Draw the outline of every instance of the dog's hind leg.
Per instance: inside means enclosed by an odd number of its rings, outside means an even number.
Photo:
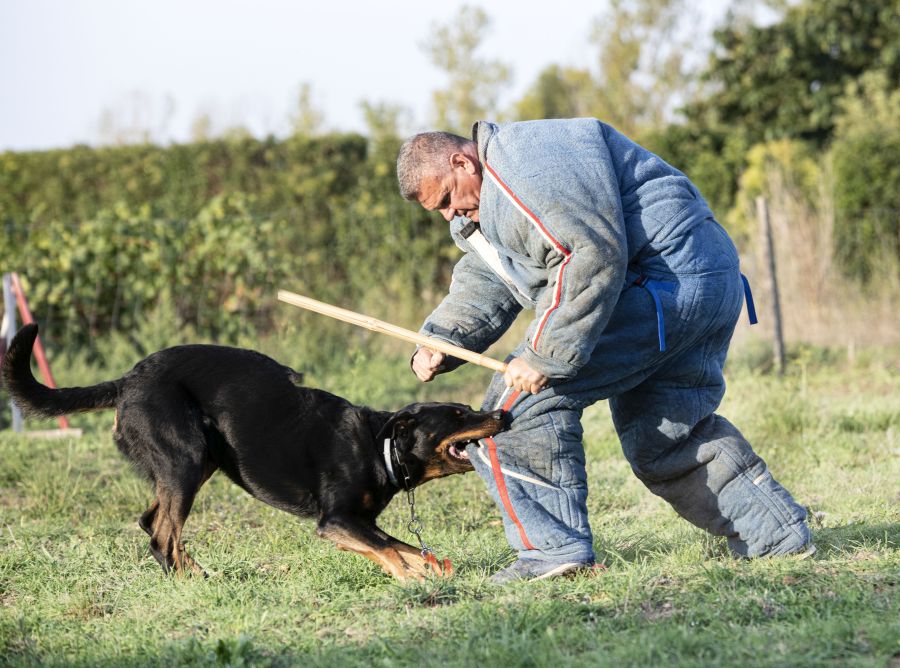
[[[150,550],[165,571],[169,572],[174,569],[177,574],[184,574],[186,566],[195,572],[203,572],[195,562],[187,555],[181,542],[181,531],[193,504],[194,493],[183,490],[174,490],[158,487],[157,507],[152,527]]]
[[[155,498],[151,505],[140,517],[138,523],[141,529],[150,536],[152,537],[153,533],[153,526],[159,506],[159,500]]]
[[[152,538],[154,531],[154,524],[160,503],[158,498],[155,498],[148,509],[142,514],[138,521],[140,528]],[[200,487],[206,482],[217,469],[216,465],[209,461],[204,472],[204,476],[200,483]]]
[[[165,386],[143,394],[131,404],[119,408],[116,441],[119,449],[131,459],[135,466],[155,483],[156,498],[138,520],[139,525],[150,537],[150,550],[164,571],[183,573],[187,569],[202,574],[202,570],[185,552],[181,540],[181,533],[197,492],[218,466],[212,461],[204,416],[199,407],[183,389],[175,386]]]
[[[180,470],[177,480],[157,483],[157,498],[150,507],[142,516],[139,522],[141,526],[151,536],[150,547],[151,552],[166,572],[174,569],[177,574],[183,574],[189,571],[199,575],[205,575],[203,569],[185,551],[181,538],[183,527],[190,511],[197,492],[217,468],[212,462],[208,462],[199,472],[195,466]]]

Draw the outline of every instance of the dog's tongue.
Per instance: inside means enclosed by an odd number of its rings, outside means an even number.
[[[450,452],[452,456],[463,459],[468,460],[469,458],[468,454],[465,449],[461,450],[457,449],[455,445],[450,445]]]

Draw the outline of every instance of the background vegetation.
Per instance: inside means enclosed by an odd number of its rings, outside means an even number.
[[[369,136],[322,133],[323,120],[305,86],[291,121],[296,133],[286,138],[255,139],[232,128],[221,137],[184,145],[136,145],[0,154],[0,265],[21,271],[45,328],[45,340],[62,351],[93,344],[111,331],[129,332],[161,302],[173,306],[179,323],[201,337],[229,342],[277,331],[280,309],[272,302],[273,287],[283,285],[352,307],[391,309],[411,326],[431,310],[445,286],[456,254],[439,223],[397,197],[392,165],[402,134],[404,110],[386,103],[365,104]],[[692,176],[742,247],[748,267],[755,261],[753,198],[765,194],[793,232],[778,240],[792,258],[805,256],[826,285],[841,284],[841,300],[893,305],[900,248],[900,21],[897,0],[776,3],[778,20],[760,27],[736,12],[716,32],[705,66],[691,68],[690,10],[684,0],[614,0],[591,33],[598,60],[582,69],[551,64],[510,109],[498,109],[499,93],[511,77],[511,66],[479,56],[481,45],[490,34],[491,18],[482,10],[466,6],[445,25],[436,25],[425,52],[446,75],[446,88],[435,90],[435,124],[463,132],[480,116],[516,119],[593,114],[631,134]],[[839,297],[828,293],[799,313],[804,323]],[[865,344],[866,330],[853,335]],[[883,313],[875,306],[871,321]]]
[[[52,349],[94,348],[109,331],[130,332],[159,305],[174,307],[179,331],[189,326],[195,336],[229,342],[280,331],[274,288],[284,286],[362,310],[384,307],[413,327],[434,305],[445,288],[456,253],[438,222],[398,197],[392,165],[403,133],[404,110],[386,103],[367,103],[368,136],[322,133],[323,120],[305,86],[291,122],[296,131],[290,137],[255,139],[235,130],[188,145],[138,145],[0,154],[0,265],[21,271]],[[692,176],[740,244],[751,271],[755,261],[754,197],[769,196],[786,258],[785,292],[804,294],[790,329],[795,338],[831,304],[865,304],[870,321],[880,321],[895,304],[900,246],[900,5],[899,0],[798,2],[780,6],[779,20],[761,27],[735,12],[716,33],[704,67],[688,63],[696,37],[684,28],[690,10],[685,0],[613,0],[591,33],[598,60],[582,69],[551,64],[510,109],[497,109],[499,93],[511,75],[511,67],[479,55],[492,21],[483,10],[465,6],[448,25],[436,25],[424,51],[445,74],[447,87],[434,91],[436,125],[466,133],[474,118],[514,119],[590,115],[612,122]],[[825,291],[811,301],[803,285],[791,285],[788,268],[796,263],[822,277]],[[882,342],[891,335],[863,326],[843,337],[839,344]]]

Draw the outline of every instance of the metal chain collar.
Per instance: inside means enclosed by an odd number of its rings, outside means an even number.
[[[422,523],[415,510],[415,501],[414,488],[409,486],[410,476],[406,464],[397,456],[397,461],[403,477],[403,485],[406,491],[408,504],[410,509],[410,518],[407,525],[408,531],[416,536],[420,544],[422,557],[427,558],[430,554],[433,558],[434,553],[432,549],[427,545],[421,535]]]

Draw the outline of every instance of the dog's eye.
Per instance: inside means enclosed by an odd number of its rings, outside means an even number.
[[[458,409],[454,409],[454,415],[457,417],[463,417],[464,413],[462,410]]]

